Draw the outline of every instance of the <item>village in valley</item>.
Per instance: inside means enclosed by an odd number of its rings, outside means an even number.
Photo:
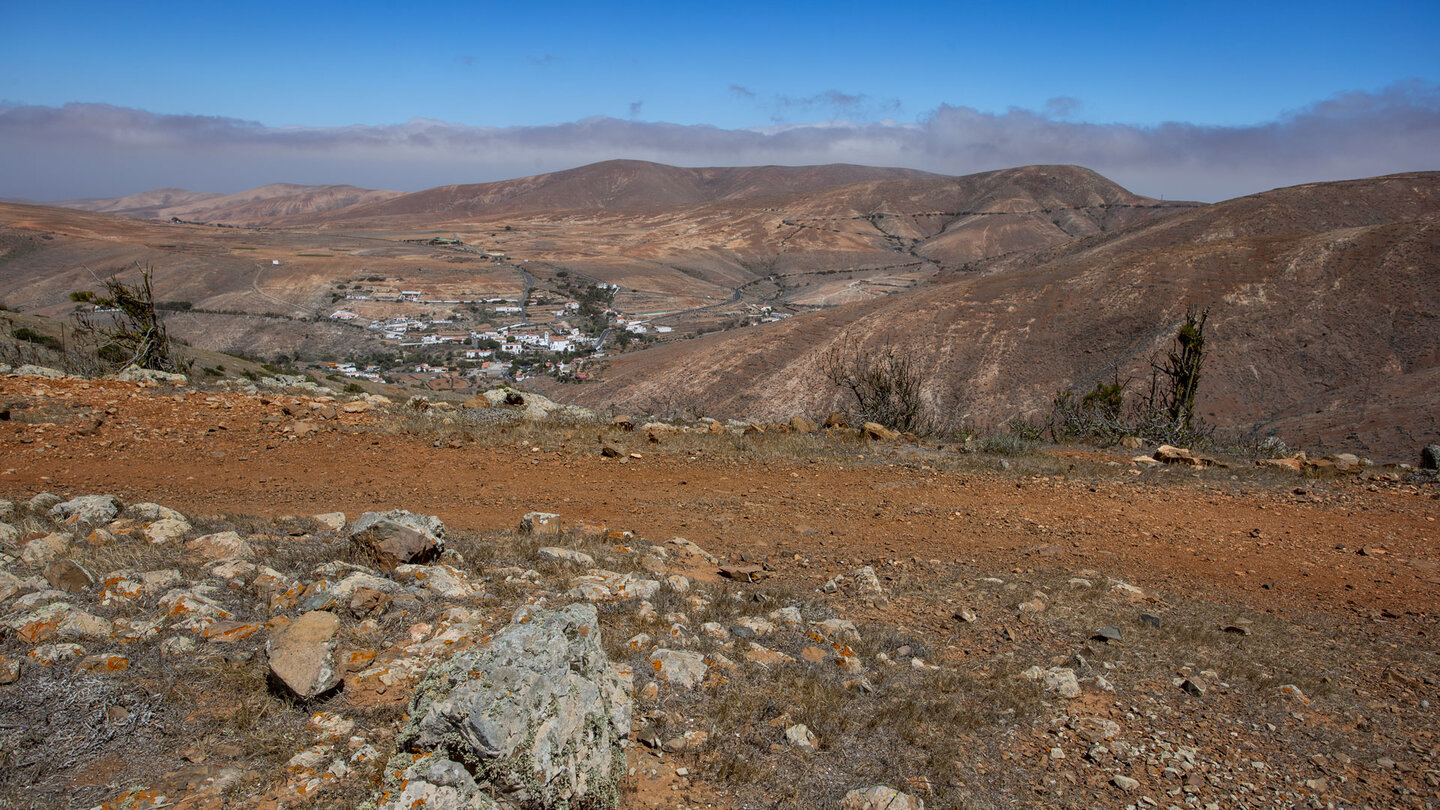
[[[320,360],[307,365],[329,376],[399,384],[435,391],[470,393],[499,383],[518,382],[540,374],[577,382],[587,379],[586,366],[613,350],[673,332],[671,327],[649,323],[644,317],[621,312],[612,305],[619,285],[593,281],[571,282],[567,270],[558,270],[555,289],[539,288],[534,277],[503,254],[485,253],[487,260],[517,269],[527,282],[522,293],[487,290],[441,291],[405,285],[405,279],[372,275],[331,295],[339,305],[327,319],[365,329],[396,350],[387,357],[373,356],[362,359]],[[459,238],[423,240],[428,245],[465,249]]]

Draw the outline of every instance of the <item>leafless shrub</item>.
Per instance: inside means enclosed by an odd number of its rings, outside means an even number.
[[[873,348],[865,346],[852,336],[846,335],[832,345],[822,357],[820,363],[821,374],[834,385],[845,390],[853,397],[857,415],[867,421],[873,421],[897,431],[925,435],[935,432],[935,419],[923,396],[925,377],[916,353],[894,344]]]

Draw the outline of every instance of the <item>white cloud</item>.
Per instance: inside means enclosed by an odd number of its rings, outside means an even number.
[[[614,158],[634,158],[681,165],[809,164],[843,162],[916,168],[948,174],[962,174],[1033,163],[1069,163],[1087,166],[1143,194],[1210,200],[1250,193],[1281,185],[1440,167],[1440,85],[1409,80],[1377,92],[1344,93],[1251,127],[1217,127],[1175,122],[1152,127],[1060,120],[1075,109],[1070,99],[1054,100],[1046,113],[1017,109],[995,114],[959,106],[942,106],[916,123],[830,121],[752,129],[735,129],[599,118],[543,126],[477,127],[420,119],[397,125],[317,128],[273,127],[231,118],[162,114],[101,104],[0,107],[0,196],[42,199],[117,195],[166,186],[231,192],[269,182],[340,183],[405,190],[514,177]]]

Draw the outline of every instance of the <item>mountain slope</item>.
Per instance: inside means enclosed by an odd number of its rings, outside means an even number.
[[[400,192],[370,190],[347,185],[325,185],[311,186],[283,183],[276,183],[232,194],[187,191],[182,189],[161,189],[113,199],[74,200],[54,203],[55,206],[99,213],[108,213],[142,219],[172,219],[218,224],[259,225],[281,216],[322,213],[359,204],[383,200],[398,196]]]
[[[1211,306],[1211,353],[1199,405],[1206,418],[1231,431],[1284,425],[1289,441],[1409,458],[1419,437],[1439,432],[1440,396],[1433,384],[1440,361],[1440,321],[1433,306],[1440,296],[1440,173],[1419,173],[1283,189],[1188,211],[1117,234],[1101,235],[1043,252],[1036,258],[996,263],[986,275],[965,275],[903,294],[613,358],[601,382],[580,390],[580,402],[643,410],[648,403],[662,405],[686,390],[704,413],[778,419],[798,411],[819,412],[841,401],[817,371],[824,350],[846,333],[872,345],[897,342],[916,354],[929,374],[928,397],[955,420],[996,426],[1014,416],[1043,413],[1057,388],[1121,379],[1146,380],[1149,359],[1166,346],[1187,305]],[[1414,414],[1409,424],[1365,419],[1360,411],[1383,391],[1384,407]],[[1339,409],[1353,416],[1320,422],[1302,415]]]
[[[467,217],[525,212],[578,210],[641,211],[725,201],[739,201],[784,194],[807,193],[869,180],[933,176],[923,172],[839,164],[801,167],[684,168],[633,160],[612,160],[564,171],[490,183],[438,187],[320,217],[294,218],[293,224],[333,223],[340,220],[373,219],[420,216]]]

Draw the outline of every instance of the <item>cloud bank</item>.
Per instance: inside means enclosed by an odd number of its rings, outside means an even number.
[[[1015,108],[996,114],[961,106],[941,106],[915,123],[830,121],[747,130],[601,118],[542,126],[488,128],[417,119],[400,125],[315,128],[273,127],[231,118],[162,114],[101,104],[72,103],[59,107],[0,105],[0,196],[44,200],[116,196],[162,187],[231,192],[272,182],[337,183],[402,190],[510,178],[620,157],[689,166],[850,163],[913,168],[956,175],[1029,164],[1073,163],[1091,168],[1144,195],[1212,201],[1298,183],[1440,168],[1440,85],[1411,79],[1377,92],[1343,93],[1257,125],[1229,127],[1168,123],[1154,127],[1069,121],[1079,101],[1056,98],[1043,112]]]

